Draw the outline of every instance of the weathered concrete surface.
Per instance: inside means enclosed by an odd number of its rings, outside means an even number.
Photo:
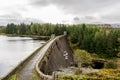
[[[73,53],[69,45],[69,40],[68,42],[67,36],[63,35],[65,36],[62,36],[56,37],[49,47],[44,54],[44,51],[43,54],[45,55],[42,55],[36,65],[36,68],[35,68],[38,74],[42,80],[52,80],[54,76],[53,75],[52,73],[55,71],[60,69],[61,68],[65,68],[72,65],[74,63],[73,60]]]
[[[62,37],[58,39],[55,41],[54,41],[50,54],[48,58],[49,58],[47,61],[45,67],[44,65],[44,70],[43,70],[45,74],[49,74],[49,75],[53,73],[51,72],[58,70],[60,68],[65,68],[72,65],[73,63],[73,53],[69,45],[69,42],[66,36],[65,36],[63,37]],[[68,59],[65,59],[65,56],[64,56],[67,52],[68,54]]]
[[[34,68],[37,61],[43,54],[44,56],[43,51],[44,53],[51,44],[54,40],[54,39],[50,41],[43,46],[41,50],[38,51],[40,52],[36,52],[38,53],[33,56],[23,67],[21,67],[23,68],[18,71],[17,72],[17,80],[35,80],[34,77],[33,72],[34,74]]]
[[[16,72],[17,76],[17,80],[34,80],[34,76],[33,75],[34,71],[34,67],[36,62],[39,58],[40,56],[39,57],[40,53],[39,52],[31,58],[20,70]]]
[[[34,69],[35,65],[39,58],[43,56],[44,55],[44,51],[45,53],[46,51],[49,47],[54,41],[54,39],[51,40],[43,46],[41,50],[40,50],[28,61],[27,62],[21,69],[16,72],[17,76],[17,80],[35,80],[34,77],[33,72],[34,74]]]

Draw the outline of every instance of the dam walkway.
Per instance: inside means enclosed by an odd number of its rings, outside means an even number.
[[[53,72],[59,69],[59,68],[63,68],[67,67],[71,65],[72,62],[73,64],[73,58],[72,51],[69,45],[69,40],[68,42],[67,36],[63,35],[60,36],[54,37],[53,37],[44,44],[29,56],[23,61],[19,64],[12,70],[6,75],[2,78],[0,79],[3,80],[10,80],[11,76],[15,79],[11,79],[14,80],[52,80],[54,78],[54,74],[51,73]],[[67,53],[67,61],[66,63],[66,59],[64,55],[66,54]],[[36,78],[37,76],[37,79]]]
[[[34,71],[35,65],[38,59],[43,55],[45,54],[43,54],[46,50],[46,49],[50,48],[49,47],[55,39],[54,39],[50,41],[45,45],[43,47],[37,54],[33,55],[33,57],[28,61],[24,67],[22,67],[22,70],[21,68],[18,72],[17,70],[16,76],[16,79],[19,80],[35,80],[34,77]]]

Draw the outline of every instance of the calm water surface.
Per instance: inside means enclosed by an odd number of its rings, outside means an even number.
[[[38,40],[33,40],[32,38],[28,37],[14,37],[0,36],[0,77],[4,76],[6,73],[10,71],[10,69],[14,68],[19,62],[23,60],[28,56],[35,50],[39,47],[43,45],[41,43],[45,42],[44,41]]]

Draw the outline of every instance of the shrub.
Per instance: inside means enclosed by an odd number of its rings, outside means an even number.
[[[117,57],[119,57],[120,59],[120,51],[117,55]]]
[[[69,75],[64,75],[64,77],[60,77],[57,79],[54,80],[120,80],[120,70],[116,69],[102,69],[97,72],[85,74],[75,75],[67,76]]]
[[[79,65],[78,66],[81,66],[82,63],[90,63],[92,61],[91,55],[87,52],[85,50],[80,50],[80,49],[78,49],[76,50],[74,55],[75,58],[74,59],[75,59],[75,62],[77,62]],[[80,63],[80,64],[79,63]]]
[[[82,73],[82,70],[80,68],[76,68],[75,71],[76,76],[77,75]]]
[[[117,67],[117,66],[116,62],[112,61],[108,61],[105,65],[105,68],[112,69],[116,69]]]

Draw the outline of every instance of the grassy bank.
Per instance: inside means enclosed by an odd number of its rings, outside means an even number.
[[[67,75],[63,75],[58,78],[54,79],[57,80],[120,80],[120,70],[116,69],[102,69],[98,72],[86,74],[76,75],[69,76]]]
[[[80,68],[82,63],[91,63],[92,59],[97,59],[95,60],[102,59],[106,60],[105,65],[104,63],[104,68],[98,70],[100,71],[96,72],[84,74],[80,74],[82,73],[72,75],[64,74],[60,76],[61,77],[54,79],[57,80],[120,80],[120,58],[114,57],[107,58],[103,56],[99,55],[95,53],[90,53],[84,50],[79,49],[76,45],[78,44],[70,44],[72,49],[73,49],[74,55],[75,63],[77,63],[79,68]]]

